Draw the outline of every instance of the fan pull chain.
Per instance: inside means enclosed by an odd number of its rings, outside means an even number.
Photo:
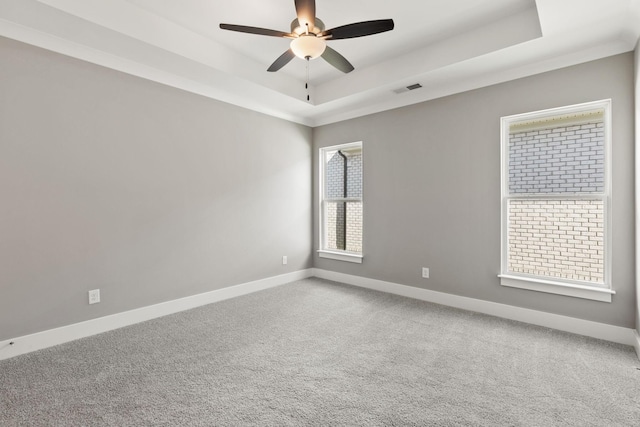
[[[307,101],[310,101],[309,88],[309,67],[310,57],[306,57],[306,77],[305,88],[307,92]]]

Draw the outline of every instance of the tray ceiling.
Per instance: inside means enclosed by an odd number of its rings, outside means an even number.
[[[266,68],[288,48],[288,40],[219,30],[220,22],[255,26],[288,31],[295,16],[294,2],[290,0],[237,0],[230,2],[202,0],[4,0],[0,4],[0,35],[223,101],[310,126],[320,125],[398,107],[633,50],[640,34],[640,0],[405,0],[394,2],[378,0],[317,0],[317,15],[329,28],[360,21],[390,18],[396,23],[393,31],[362,38],[330,41],[329,45],[345,56],[356,68],[345,75],[318,58],[309,64],[311,102],[306,102],[306,62],[296,58],[277,73],[267,73]],[[420,82],[421,89],[410,91],[396,90]]]

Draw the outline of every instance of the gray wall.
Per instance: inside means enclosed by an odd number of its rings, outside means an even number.
[[[633,54],[627,54],[387,112],[317,128],[313,132],[315,157],[318,147],[364,140],[365,260],[361,265],[311,257],[312,237],[317,248],[317,220],[312,231],[312,173],[311,129],[279,120],[9,40],[0,38],[0,309],[0,340],[305,268],[316,267],[632,328],[640,303],[635,299],[633,221]],[[612,97],[614,120],[614,287],[618,293],[609,304],[501,287],[496,277],[500,265],[499,117],[513,114]],[[87,290],[101,288],[102,303],[88,306]],[[431,279],[420,279],[420,267],[431,267]],[[281,266],[281,255],[289,255],[289,265]]]
[[[315,156],[319,147],[362,140],[364,157],[364,209],[363,264],[355,264],[315,257],[314,265],[318,268],[569,316],[625,327],[635,327],[634,185],[634,129],[633,54],[628,53],[597,61],[373,115],[315,128],[313,135]],[[613,101],[613,286],[617,293],[611,304],[499,286],[497,275],[500,269],[500,117],[607,98]],[[430,279],[421,279],[421,267],[430,267]],[[317,248],[318,222],[314,220],[314,241]],[[317,213],[317,184],[314,208]]]
[[[635,72],[635,124],[636,122],[635,135],[636,140],[635,145],[636,152],[635,155],[636,162],[635,166],[636,174],[636,246],[635,245],[636,253],[636,329],[640,335],[640,196],[640,166],[639,162],[640,158],[640,40],[636,46],[635,53],[634,74]]]
[[[6,39],[0,38],[0,340],[48,329],[114,313],[310,267],[312,218],[311,129],[225,104]],[[102,303],[88,306],[87,290],[101,288]],[[288,265],[282,266],[281,255],[288,255]]]

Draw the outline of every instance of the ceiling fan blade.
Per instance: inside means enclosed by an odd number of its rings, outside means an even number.
[[[353,38],[371,35],[393,30],[394,26],[394,23],[392,19],[385,19],[383,20],[377,20],[360,22],[337,27],[324,31],[317,36],[322,37],[328,37],[333,40]]]
[[[328,63],[344,73],[348,73],[354,70],[353,66],[346,58],[336,51],[328,46],[326,46],[324,53],[320,56],[328,62]]]
[[[301,27],[304,28],[307,23],[309,26],[309,30],[311,30],[315,27],[316,7],[315,0],[294,0],[298,21]]]
[[[289,50],[285,51],[282,55],[275,60],[273,64],[269,67],[267,71],[270,72],[274,72],[279,70],[288,63],[296,56],[290,48]]]
[[[269,36],[277,37],[290,38],[294,38],[298,37],[294,34],[275,30],[267,29],[257,27],[238,25],[221,23],[220,26],[221,29],[239,32],[253,34]]]

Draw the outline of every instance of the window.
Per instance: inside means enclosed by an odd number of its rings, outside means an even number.
[[[603,301],[611,302],[610,259],[609,209],[610,203],[610,148],[611,142],[610,119],[611,101],[606,100],[502,118],[502,250],[501,285]]]
[[[363,164],[362,157],[362,142],[357,142],[343,145],[328,147],[320,149],[320,248],[318,252],[320,257],[358,263],[362,263],[362,236],[363,226],[362,177]]]

